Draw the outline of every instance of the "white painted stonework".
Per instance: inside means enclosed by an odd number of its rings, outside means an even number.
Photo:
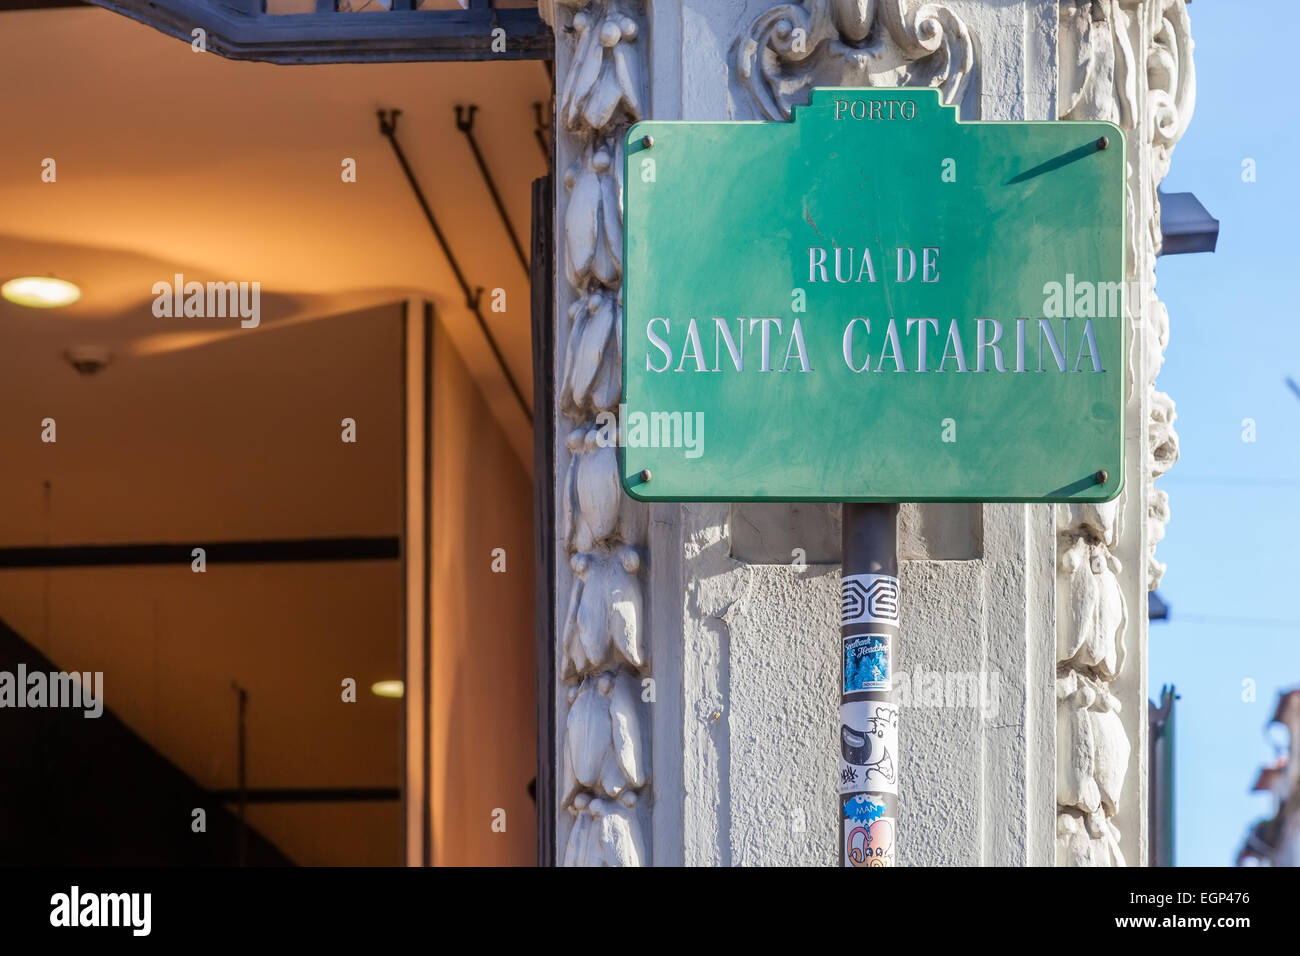
[[[899,863],[907,865],[1141,865],[1146,859],[1146,592],[1163,570],[1152,555],[1168,515],[1168,499],[1151,484],[1178,457],[1172,403],[1153,386],[1168,333],[1168,319],[1152,288],[1160,233],[1155,190],[1193,107],[1191,44],[1183,0],[947,0],[923,4],[910,0],[554,0],[541,6],[556,32],[557,188],[557,594],[557,862],[570,865],[834,865],[838,858],[839,508],[813,505],[641,505],[621,494],[614,450],[595,444],[596,415],[617,408],[620,387],[621,135],[635,119],[782,120],[814,85],[936,85],[966,120],[1106,119],[1127,130],[1130,174],[1129,278],[1146,282],[1147,294],[1129,299],[1130,353],[1125,492],[1103,506],[907,505],[900,518],[902,638],[894,663],[918,691],[901,716]],[[995,692],[979,702],[954,701],[943,682],[978,674]]]
[[[643,558],[647,510],[621,493],[616,448],[597,445],[596,416],[617,408],[621,391],[622,133],[643,114],[645,30],[637,3],[563,1],[543,11],[557,28],[556,85],[558,266],[557,287],[557,503],[557,594],[569,597],[559,600],[557,688],[558,793],[557,862],[567,865],[649,865],[650,703],[654,696],[645,626]]]
[[[1125,490],[1117,500],[1100,507],[1057,506],[1058,552],[1057,621],[1057,865],[1145,865],[1147,854],[1147,591],[1158,587],[1164,568],[1153,556],[1169,517],[1168,496],[1153,484],[1178,458],[1173,400],[1154,388],[1169,333],[1168,313],[1155,294],[1155,264],[1161,241],[1157,187],[1168,170],[1171,151],[1189,121],[1196,97],[1190,26],[1184,0],[1093,0],[1060,4],[1060,116],[1067,120],[1108,120],[1126,129],[1129,164],[1128,280],[1142,290],[1126,302],[1130,336]]]

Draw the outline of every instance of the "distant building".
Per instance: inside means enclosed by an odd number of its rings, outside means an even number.
[[[1281,694],[1274,714],[1270,722],[1284,725],[1289,731],[1289,753],[1281,755],[1272,765],[1261,768],[1252,790],[1256,792],[1271,792],[1275,798],[1275,815],[1253,824],[1237,857],[1237,865],[1260,865],[1285,867],[1300,866],[1300,786],[1296,786],[1300,775],[1300,687]]]
[[[0,612],[26,665],[107,672],[115,716],[190,779],[166,819],[187,821],[196,798],[247,809],[243,821],[296,863],[361,865],[876,865],[1118,866],[1170,861],[1172,726],[1148,733],[1148,629],[1171,502],[1161,480],[1179,458],[1175,402],[1158,380],[1174,318],[1154,291],[1158,257],[1212,249],[1217,226],[1191,196],[1160,190],[1197,98],[1188,0],[92,0],[6,0],[0,4],[0,67],[6,111],[0,253],[19,300],[0,305]],[[807,188],[839,216],[921,223],[943,191],[983,195],[1033,178],[1094,205],[1082,159],[1125,160],[1127,239],[1095,257],[1122,273],[1124,361],[1107,370],[1126,396],[1121,415],[1079,403],[1124,446],[1122,468],[1079,467],[1072,481],[1038,486],[1061,504],[960,499],[902,503],[896,524],[896,572],[842,582],[843,518],[831,501],[762,502],[764,483],[736,468],[733,493],[649,504],[624,493],[625,482],[669,484],[666,469],[628,469],[621,455],[641,430],[623,395],[626,370],[659,370],[658,326],[687,337],[669,379],[705,372],[697,314],[720,382],[742,371],[716,362],[726,323],[739,318],[749,374],[771,371],[768,328],[777,327],[783,411],[707,437],[752,437],[758,458],[788,457],[787,435],[870,449],[796,404],[795,313],[805,311],[798,258],[859,240],[825,234],[807,209],[791,234],[776,215],[791,206],[752,175],[754,150],[718,165],[633,129],[644,121],[771,123],[764,135],[787,137],[816,88],[848,88],[841,112],[894,143],[911,120],[862,90],[933,89],[962,123],[1053,123],[1078,146],[1043,163],[1012,141],[967,160],[937,152],[913,169],[832,148],[807,174],[845,170],[841,194]],[[19,859],[10,834],[67,834],[74,811],[101,831],[133,832],[97,798],[69,806],[44,797],[102,790],[28,775],[51,766],[46,738],[30,733],[17,752],[0,735],[0,865]],[[655,231],[621,202],[626,183],[703,182],[699,230],[660,279],[665,304],[624,310],[624,252]],[[1022,426],[997,400],[948,419],[934,405],[931,469],[1006,475],[1008,464],[975,443]],[[1005,347],[1036,312],[1092,313],[1096,284],[1080,270],[1007,282]],[[723,285],[693,302],[676,272],[743,253],[774,299]],[[1019,269],[992,241],[1016,234],[995,214],[943,233],[944,255]],[[942,370],[941,321],[963,369],[966,350],[946,308],[898,314],[922,368],[926,335]],[[663,409],[678,482],[705,447],[674,408],[703,414],[688,392]],[[907,705],[841,721],[840,698],[888,675]],[[1044,460],[1080,450],[1083,436],[1026,399]],[[772,220],[719,241],[707,211],[768,199]],[[84,281],[61,324],[33,312],[52,271]],[[939,238],[870,227],[873,251],[913,241],[919,289]],[[876,496],[873,476],[832,466],[803,461],[810,498],[835,473]],[[896,628],[899,641],[841,642],[840,624]],[[919,443],[864,403],[862,417],[898,448]],[[840,793],[874,773],[896,802]],[[1087,238],[1075,208],[1042,236]],[[1152,762],[1162,802],[1155,832],[1142,773]],[[996,347],[979,336],[967,332],[974,372]],[[845,349],[833,334],[819,381]]]

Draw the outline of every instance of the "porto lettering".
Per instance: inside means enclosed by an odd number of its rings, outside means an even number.
[[[854,100],[835,99],[834,104],[834,119],[840,120],[846,117],[856,120],[914,120],[917,113],[916,103],[909,100],[886,99]]]

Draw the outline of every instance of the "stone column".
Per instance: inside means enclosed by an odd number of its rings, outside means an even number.
[[[837,861],[838,619],[839,508],[810,505],[709,505],[655,506],[650,535],[650,613],[660,701],[652,713],[656,775],[655,860],[691,864],[832,864]],[[894,665],[908,676],[914,704],[903,711],[900,864],[1050,864],[1053,832],[1053,533],[1050,509],[1011,505],[905,506],[900,523],[902,649]],[[658,119],[785,119],[813,86],[935,85],[966,119],[1049,119],[1055,115],[1056,2],[849,3],[826,0],[780,3],[654,3],[649,21],[654,55],[650,72],[651,112]],[[957,683],[976,687],[975,699],[944,706]],[[677,707],[665,706],[670,685],[681,689]]]
[[[784,120],[813,86],[936,85],[967,121],[1111,117],[1110,107],[1130,131],[1130,275],[1150,276],[1159,235],[1154,189],[1190,107],[1190,52],[1182,0],[1108,0],[1079,4],[1045,0],[798,0],[553,0],[542,7],[556,31],[557,189],[557,505],[559,862],[574,864],[828,864],[837,861],[838,508],[816,505],[640,505],[620,494],[614,450],[596,440],[620,395],[621,135],[635,119]],[[1153,296],[1129,300],[1131,395],[1125,496],[1113,505],[1087,509],[1002,504],[904,506],[900,523],[903,646],[894,666],[909,679],[912,698],[902,722],[900,864],[1039,864],[1144,860],[1145,588],[1164,503],[1149,483],[1173,458],[1172,409],[1150,386],[1164,339],[1163,310]],[[951,690],[974,680],[976,698],[955,701]]]
[[[1060,4],[1060,115],[1063,120],[1107,120],[1123,127],[1127,138],[1129,186],[1126,310],[1129,352],[1125,489],[1119,498],[1102,506],[1057,506],[1057,661],[1057,861],[1059,865],[1147,865],[1147,591],[1158,587],[1164,568],[1153,555],[1169,517],[1168,495],[1153,484],[1178,459],[1173,400],[1153,387],[1170,333],[1167,312],[1155,293],[1155,262],[1162,245],[1157,187],[1169,168],[1171,150],[1186,127],[1196,98],[1190,27],[1184,0],[1081,0]]]
[[[627,126],[644,116],[646,42],[641,4],[635,0],[554,0],[541,10],[556,32],[556,250],[556,395],[557,637],[557,862],[566,865],[647,865],[651,860],[647,836],[650,815],[648,709],[655,699],[644,621],[644,570],[647,509],[622,494],[615,447],[597,438],[614,423],[621,393],[622,143]]]

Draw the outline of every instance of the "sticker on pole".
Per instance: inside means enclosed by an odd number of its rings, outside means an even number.
[[[883,799],[866,794],[858,794],[844,799],[841,832],[844,845],[843,857],[846,865],[857,867],[891,867],[896,865],[896,818]]]
[[[842,637],[844,654],[842,693],[847,694],[871,691],[888,692],[892,689],[891,638],[885,634],[861,634]]]
[[[899,582],[896,576],[867,573],[845,575],[841,582],[841,626],[849,626],[859,624],[885,624],[897,626],[899,619],[898,602]]]
[[[933,88],[897,89],[817,89],[789,122],[640,122],[629,130],[624,151],[623,397],[617,430],[623,487],[642,500],[1013,501],[1106,501],[1119,494],[1123,480],[1125,381],[1125,149],[1122,131],[1108,122],[962,122]]]
[[[865,791],[896,794],[898,782],[898,706],[891,702],[876,700],[843,701],[840,712],[841,722],[840,793],[844,794]]]

